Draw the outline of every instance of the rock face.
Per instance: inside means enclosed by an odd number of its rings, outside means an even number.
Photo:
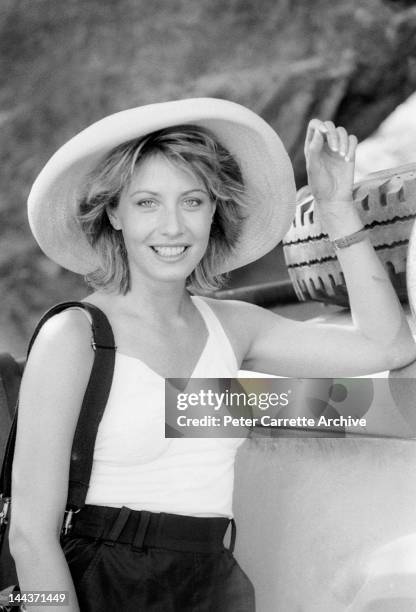
[[[26,222],[25,202],[31,183],[47,159],[64,141],[91,122],[117,110],[149,102],[193,96],[216,96],[242,102],[261,114],[279,132],[293,160],[299,187],[304,184],[303,140],[308,120],[316,115],[342,124],[362,139],[371,134],[383,119],[416,88],[416,10],[411,3],[376,0],[319,0],[313,2],[282,0],[231,0],[227,3],[217,0],[167,2],[138,0],[67,0],[57,11],[55,0],[3,0],[0,15],[0,67],[3,78],[0,93],[0,122],[3,134],[0,158],[0,292],[2,299],[0,326],[6,339],[0,342],[0,350],[10,347],[21,353],[38,314],[53,302],[83,294],[82,282],[45,260],[30,235]],[[251,267],[254,276],[265,267],[264,261]]]

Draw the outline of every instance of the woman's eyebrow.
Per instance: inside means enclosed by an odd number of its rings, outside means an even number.
[[[135,195],[139,193],[144,193],[156,196],[160,194],[151,190],[145,189],[138,189],[140,190],[136,190],[130,193],[130,197],[131,196]]]
[[[144,189],[140,189],[134,191],[130,193],[130,196],[133,196],[139,193],[144,193],[156,196],[159,196],[160,194],[159,192],[151,191],[153,190]],[[199,188],[194,188],[181,193],[181,195],[187,195],[191,193],[197,192],[201,192],[202,193],[207,194],[207,191],[203,189]]]
[[[185,195],[196,192],[200,192],[206,194],[207,194],[207,191],[204,189],[199,188],[195,188],[184,192],[183,193],[182,195]]]

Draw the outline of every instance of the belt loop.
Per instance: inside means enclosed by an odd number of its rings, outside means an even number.
[[[132,550],[143,549],[144,545],[145,536],[150,522],[151,514],[149,511],[144,510],[140,512],[140,516],[138,526],[134,538],[132,545]]]
[[[236,536],[236,526],[234,518],[230,518],[231,528],[231,534],[229,547],[229,551],[232,555],[233,554],[235,546]]]
[[[105,544],[109,546],[114,546],[115,542],[119,537],[129,517],[131,510],[128,508],[123,506],[120,511],[108,534],[104,536],[105,540]]]

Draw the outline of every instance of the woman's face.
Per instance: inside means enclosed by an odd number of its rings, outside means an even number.
[[[126,247],[132,282],[137,275],[164,281],[176,281],[186,279],[195,268],[205,253],[208,243],[212,218],[215,208],[204,185],[192,172],[188,172],[174,165],[161,155],[155,155],[144,160],[137,166],[130,183],[122,192],[118,207],[108,212],[113,228],[122,231]]]

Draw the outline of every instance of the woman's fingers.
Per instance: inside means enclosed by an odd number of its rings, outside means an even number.
[[[309,151],[315,153],[320,152],[324,144],[324,136],[319,130],[315,129],[313,132],[312,138],[309,143]]]
[[[330,149],[335,152],[338,152],[338,137],[335,126],[332,121],[327,121],[323,122],[318,119],[312,119],[309,123],[306,137],[305,148],[305,153],[308,149],[316,152],[321,150],[322,146],[326,141]],[[317,146],[319,142],[319,146]]]
[[[355,156],[356,149],[358,142],[358,138],[354,135],[349,135],[348,140],[348,148],[346,156],[346,161],[350,161],[354,160]]]
[[[310,151],[314,152],[318,152],[321,150],[325,140],[325,136],[327,132],[327,128],[325,127],[323,122],[317,119],[312,119],[308,125],[306,137],[305,142],[305,156],[307,157]]]
[[[319,152],[326,141],[329,149],[333,152],[339,155],[347,161],[349,161],[354,157],[357,144],[357,140],[355,136],[350,136],[345,128],[341,126],[337,127],[332,121],[327,121],[323,122],[318,119],[312,119],[308,125],[305,146],[305,154],[308,151]]]
[[[327,137],[326,135],[328,145],[331,150],[335,152],[339,152],[339,141],[337,131],[335,126],[333,122],[331,121],[325,121],[324,124],[328,131],[327,132]]]
[[[338,137],[338,151],[341,156],[346,157],[348,151],[349,145],[349,139],[347,131],[342,127],[341,126],[336,128],[336,132]]]
[[[316,131],[320,131],[323,135],[327,133],[327,129],[325,126],[324,122],[323,122],[318,119],[312,119],[309,123],[308,125],[306,137],[306,143],[307,143],[311,142],[313,138]]]
[[[320,129],[321,124],[322,126],[322,121],[319,121],[319,119],[313,119],[309,122],[308,127],[306,134],[305,145],[305,156],[308,161],[310,153],[319,153],[324,145],[324,137]]]

